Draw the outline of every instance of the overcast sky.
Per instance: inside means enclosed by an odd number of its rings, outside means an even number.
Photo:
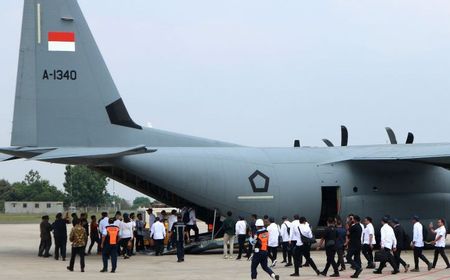
[[[384,144],[388,141],[383,127],[390,126],[396,131],[398,140],[403,142],[408,131],[415,132],[416,143],[449,142],[450,135],[450,1],[379,0],[303,1],[271,1],[253,0],[203,1],[95,0],[79,0],[80,4],[128,110],[136,122],[145,125],[149,122],[157,128],[252,146],[291,146],[294,138],[300,138],[302,145],[324,146],[320,139],[327,137],[338,144],[340,135],[339,125],[344,124],[349,128],[349,145]],[[0,57],[0,146],[9,146],[12,119],[23,1],[3,0],[0,12],[0,31],[2,42]],[[64,166],[30,161],[0,163],[0,177],[13,181],[21,180],[29,169],[38,170],[54,184],[60,186],[64,179]],[[137,193],[116,183],[116,192],[131,200]]]

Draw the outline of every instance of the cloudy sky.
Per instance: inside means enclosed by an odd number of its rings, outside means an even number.
[[[126,2],[117,0],[78,0],[130,113],[136,122],[145,125],[149,122],[157,128],[252,146],[291,146],[294,138],[299,138],[304,146],[325,146],[320,140],[325,137],[339,143],[339,125],[344,124],[349,128],[351,145],[386,144],[387,137],[383,127],[390,126],[396,131],[399,141],[403,141],[408,131],[414,131],[417,142],[448,142],[450,138],[450,119],[448,115],[450,100],[450,2],[431,0],[422,1],[406,0],[265,1],[260,0],[198,1],[173,0],[169,1],[135,0]],[[0,58],[0,146],[9,146],[12,118],[23,1],[3,0],[0,12],[0,32],[2,39]],[[29,169],[38,170],[54,184],[60,186],[64,179],[63,166],[27,161],[0,163],[0,177],[12,181],[21,180]],[[138,193],[115,183],[116,192],[131,200]]]

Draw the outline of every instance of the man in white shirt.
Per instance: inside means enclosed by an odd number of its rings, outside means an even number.
[[[303,266],[309,266],[315,271],[318,276],[320,275],[320,272],[314,262],[310,255],[311,247],[312,243],[307,243],[303,242],[302,251],[301,255],[306,258],[305,259],[305,265]],[[300,217],[300,229],[301,235],[307,238],[314,238],[311,228],[305,217]]]
[[[290,246],[292,246],[293,250],[294,271],[295,272],[289,276],[291,276],[298,277],[299,275],[300,259],[301,253],[301,248],[300,248],[303,244],[301,240],[300,232],[299,225],[300,227],[299,215],[296,214],[292,223],[291,226],[289,241]]]
[[[280,229],[280,234],[282,238],[283,259],[282,263],[286,263],[286,267],[292,266],[292,253],[291,248],[289,245],[291,225],[291,223],[286,216],[282,216],[282,223]]]
[[[169,234],[171,237],[169,241],[168,240],[167,250],[171,250],[174,246],[176,242],[175,235],[172,234],[171,230],[173,227],[173,226],[177,221],[177,210],[173,209],[168,217],[168,224]]]
[[[166,230],[164,224],[160,222],[159,218],[157,217],[150,230],[152,232],[151,233],[150,237],[154,239],[155,243],[155,256],[162,255],[164,247],[163,243],[164,239],[166,236]]]
[[[428,260],[422,253],[424,245],[423,230],[423,225],[419,222],[419,218],[416,214],[412,219],[412,223],[414,224],[413,229],[413,236],[412,247],[414,252],[414,256],[415,268],[410,271],[413,272],[419,272],[419,258],[427,264],[428,270],[432,270],[432,265]]]
[[[381,231],[381,249],[383,253],[383,259],[381,260],[379,268],[372,273],[378,274],[382,274],[382,271],[388,261],[394,270],[391,274],[395,274],[399,273],[398,265],[396,263],[394,257],[390,251],[395,251],[397,246],[397,242],[394,231],[390,225],[388,224],[389,220],[387,217],[384,217],[381,222],[382,226]]]
[[[187,228],[188,236],[190,236],[190,231],[193,230],[194,230],[195,237],[195,241],[199,241],[199,228],[197,227],[196,220],[196,213],[194,208],[190,207],[187,210],[189,214],[189,220],[186,225],[187,225]]]
[[[372,223],[372,219],[371,217],[367,217],[364,219],[364,223],[365,227],[363,231],[363,245],[362,252],[368,262],[368,264],[366,268],[375,268],[374,260],[373,255],[373,247],[376,243],[375,239],[375,235],[374,228]]]
[[[435,268],[436,266],[439,254],[440,254],[446,264],[446,268],[450,270],[450,264],[448,259],[445,253],[446,237],[447,230],[446,229],[445,224],[445,220],[441,218],[442,219],[438,219],[437,223],[438,227],[435,231],[433,228],[433,224],[431,222],[429,227],[432,232],[436,235],[435,239],[432,243],[435,247],[434,258],[432,267]]]
[[[271,216],[269,219],[270,224],[267,228],[269,235],[268,245],[269,249],[269,258],[271,259],[272,263],[271,267],[275,267],[277,262],[277,252],[279,244],[280,229],[278,225],[275,223],[275,219]]]
[[[101,213],[102,217],[102,218],[99,222],[99,231],[103,237],[103,235],[104,231],[106,227],[107,226],[109,225],[109,221],[108,214],[107,212],[103,212]]]
[[[247,237],[248,227],[247,223],[244,218],[245,217],[239,216],[239,221],[236,222],[235,227],[235,234],[238,238],[239,249],[238,254],[236,260],[240,260],[242,256],[242,252],[245,251],[247,259],[250,255],[249,251],[245,246],[245,241]]]
[[[153,211],[150,207],[148,210],[147,208],[148,220],[149,221],[148,228],[150,229],[155,221],[156,220],[156,216],[153,213]]]

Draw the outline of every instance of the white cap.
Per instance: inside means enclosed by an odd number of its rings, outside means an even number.
[[[255,226],[264,226],[264,223],[262,219],[258,219],[257,221],[256,219]]]

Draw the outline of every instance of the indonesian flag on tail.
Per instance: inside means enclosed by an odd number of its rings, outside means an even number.
[[[58,51],[75,52],[75,33],[73,32],[48,32],[48,51]]]

